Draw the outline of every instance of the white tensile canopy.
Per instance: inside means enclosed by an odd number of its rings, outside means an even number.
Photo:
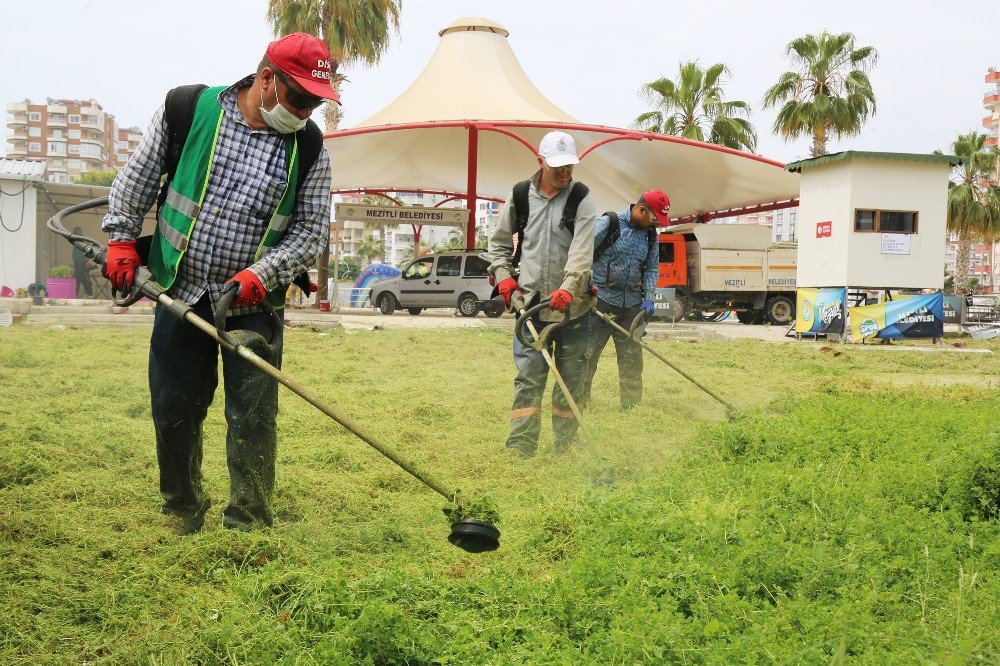
[[[352,128],[328,133],[325,140],[333,165],[333,193],[406,191],[440,193],[467,199],[469,209],[474,208],[474,198],[504,200],[515,183],[528,177],[537,169],[535,149],[543,135],[553,129],[565,130],[574,137],[581,160],[573,176],[588,185],[600,210],[619,209],[650,189],[664,189],[671,198],[671,217],[681,219],[738,209],[764,210],[793,205],[799,189],[799,175],[786,172],[779,162],[717,146],[676,137],[583,123],[555,106],[530,81],[508,44],[508,31],[496,22],[480,18],[461,18],[440,32],[440,43],[428,64],[411,86],[379,112]]]

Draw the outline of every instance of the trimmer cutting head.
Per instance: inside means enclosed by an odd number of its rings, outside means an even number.
[[[448,539],[450,543],[469,553],[478,553],[491,551],[499,548],[499,542],[500,532],[495,526],[488,522],[472,519],[462,519],[452,524],[452,529]]]

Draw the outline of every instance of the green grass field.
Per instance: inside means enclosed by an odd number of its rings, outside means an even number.
[[[228,495],[221,391],[208,419],[204,471],[214,505],[204,533],[177,537],[162,525],[146,378],[147,332],[115,329],[43,330],[19,326],[0,334],[0,664],[109,663],[631,664],[636,663],[1000,663],[1000,431],[998,427],[999,343],[989,343],[995,354],[930,354],[797,345],[713,341],[652,343],[741,408],[743,418],[729,425],[717,404],[648,355],[644,404],[627,415],[617,412],[617,376],[610,347],[599,372],[589,424],[618,472],[615,489],[591,487],[599,456],[585,448],[556,457],[547,418],[539,456],[526,462],[503,452],[514,371],[508,331],[492,330],[330,332],[286,331],[285,372],[466,495],[492,493],[501,513],[502,547],[496,552],[471,556],[449,545],[442,500],[299,398],[282,388],[275,528],[246,534],[221,529],[221,511]]]

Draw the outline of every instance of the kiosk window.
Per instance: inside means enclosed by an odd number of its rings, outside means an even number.
[[[659,245],[659,262],[661,263],[670,264],[674,262],[675,258],[675,247],[673,243],[665,243],[661,242]]]
[[[487,268],[488,270],[489,263],[480,257],[475,255],[468,255],[465,260],[464,277],[487,277],[488,275]]]
[[[437,276],[442,277],[460,276],[461,256],[440,256],[438,259],[437,272]]]
[[[879,215],[879,223],[880,231],[884,232],[901,233],[914,233],[916,230],[916,220],[917,214],[913,212],[889,211],[881,211]]]
[[[875,231],[875,221],[876,211],[868,210],[856,210],[855,231]]]
[[[917,233],[918,213],[913,211],[891,211],[855,209],[855,232],[906,233]]]

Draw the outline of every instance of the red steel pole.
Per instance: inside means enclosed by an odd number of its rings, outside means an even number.
[[[468,154],[467,198],[467,206],[469,210],[469,218],[466,229],[466,249],[471,250],[475,248],[476,234],[475,206],[476,202],[478,155],[478,127],[474,124],[469,124]]]

